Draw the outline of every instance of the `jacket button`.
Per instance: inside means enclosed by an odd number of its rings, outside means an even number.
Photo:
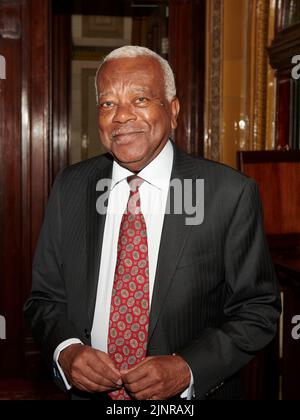
[[[91,335],[90,334],[90,333],[86,328],[84,332],[85,333],[85,337],[88,339],[89,339]]]

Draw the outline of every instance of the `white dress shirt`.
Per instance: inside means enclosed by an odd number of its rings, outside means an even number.
[[[117,256],[117,248],[121,219],[126,208],[130,192],[127,180],[133,173],[114,161],[113,165],[111,189],[109,197],[103,240],[96,301],[91,339],[92,347],[107,353],[107,346],[110,312],[111,300]],[[169,140],[165,147],[155,159],[138,174],[144,181],[139,189],[141,204],[141,210],[144,216],[147,229],[149,266],[149,300],[151,304],[160,243],[168,194],[174,154],[172,145]],[[70,387],[57,361],[62,350],[71,344],[82,342],[74,338],[63,343],[55,350],[54,359],[68,389]],[[193,378],[191,372],[191,383],[189,389],[182,394],[183,398],[191,399],[193,388]]]

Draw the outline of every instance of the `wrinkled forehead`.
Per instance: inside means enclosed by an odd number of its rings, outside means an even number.
[[[98,77],[98,86],[100,91],[108,85],[123,85],[121,84],[148,86],[151,88],[157,87],[164,88],[164,77],[162,69],[158,61],[150,57],[140,56],[142,57],[113,59],[104,63],[100,70]]]

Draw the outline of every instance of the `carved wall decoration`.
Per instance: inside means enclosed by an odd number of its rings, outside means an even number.
[[[256,0],[251,3],[249,12],[250,24],[250,34],[248,40],[248,46],[250,53],[249,61],[251,72],[250,79],[248,83],[247,94],[248,102],[249,128],[249,134],[247,148],[249,150],[261,150],[265,149],[266,139],[266,121],[267,99],[268,63],[267,47],[268,45],[269,18],[270,0]]]
[[[206,157],[216,161],[220,161],[222,131],[221,127],[222,115],[222,75],[223,47],[222,43],[223,27],[223,0],[209,0],[207,3],[207,16],[206,20],[208,36],[206,42],[206,78],[205,121],[205,134],[204,153]]]

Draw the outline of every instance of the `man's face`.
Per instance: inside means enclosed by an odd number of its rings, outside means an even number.
[[[166,101],[163,73],[159,63],[151,57],[137,57],[116,59],[106,62],[101,69],[98,80],[99,100],[99,133],[104,146],[120,164],[134,172],[138,172],[154,159],[158,155],[165,145],[172,129],[176,128],[179,109],[179,103],[176,97],[170,102]]]

